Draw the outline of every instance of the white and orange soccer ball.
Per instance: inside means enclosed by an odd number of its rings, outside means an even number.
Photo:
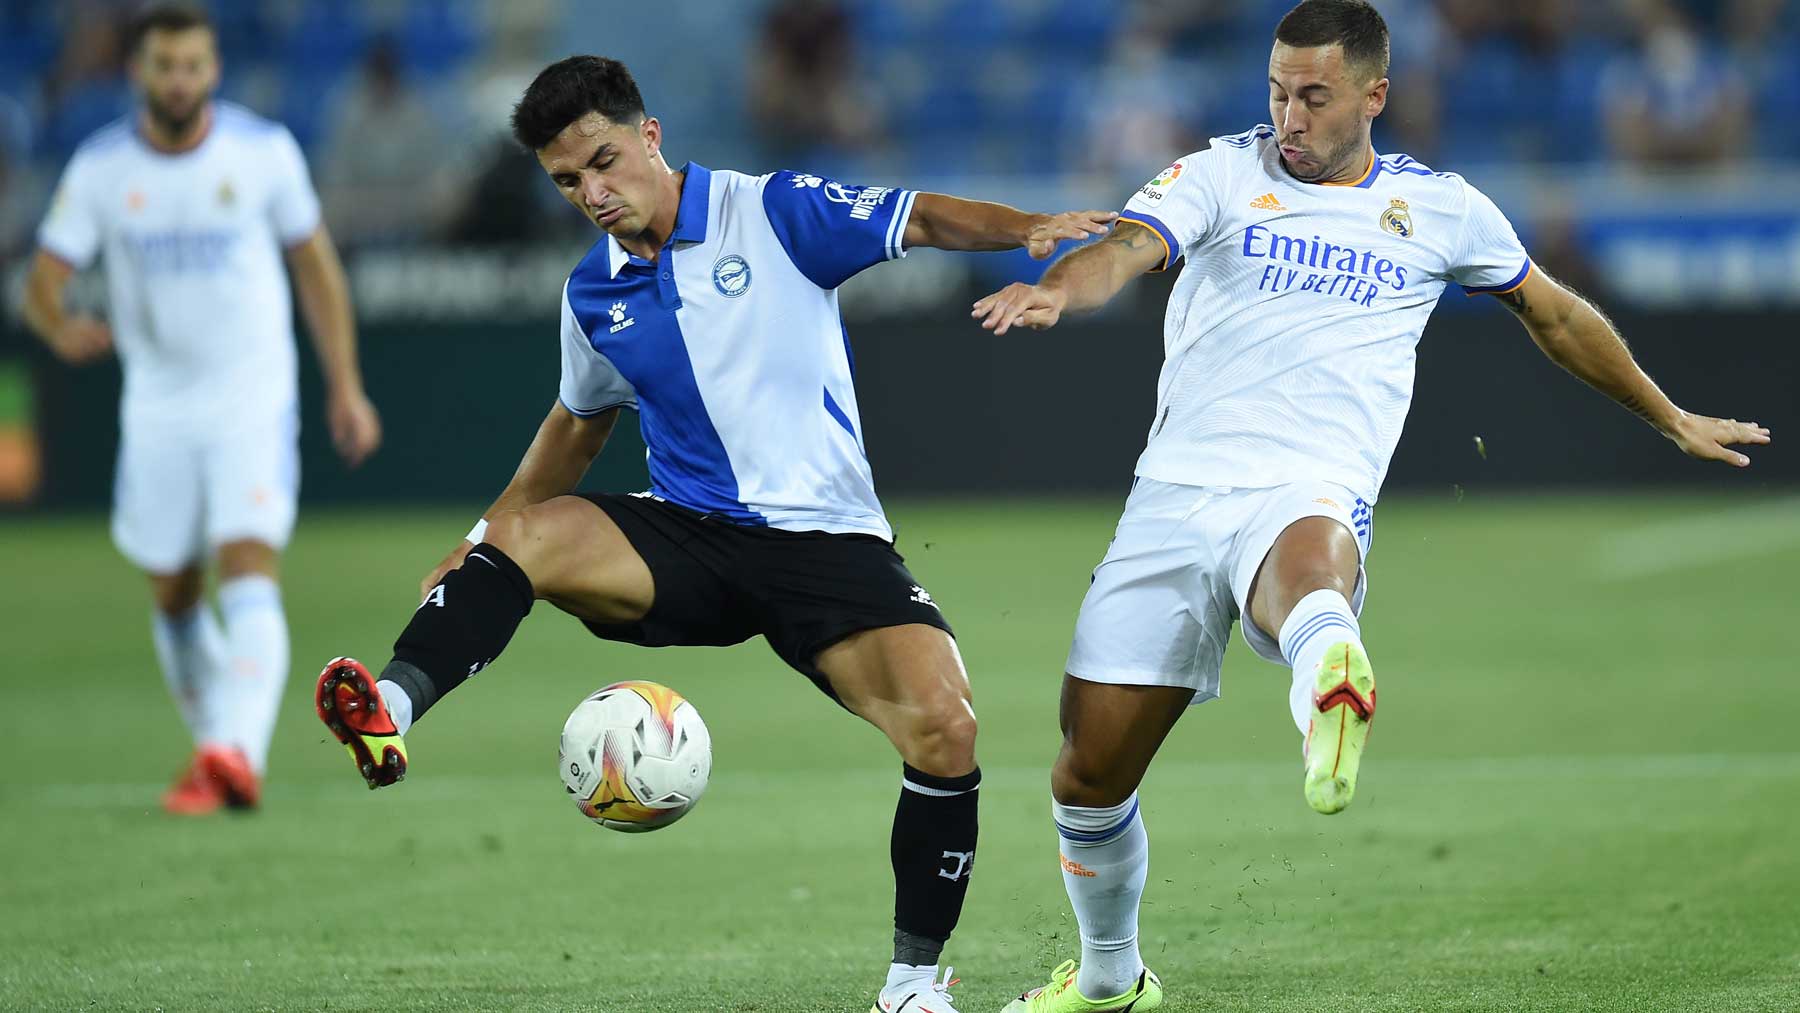
[[[694,807],[708,783],[712,758],[709,732],[694,705],[667,686],[647,681],[626,681],[607,686],[584,699],[567,719],[560,738],[561,778],[580,811],[599,826],[624,832],[646,832],[671,825]]]

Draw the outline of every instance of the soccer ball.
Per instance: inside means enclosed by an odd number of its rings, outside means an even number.
[[[694,807],[708,782],[711,764],[710,734],[695,707],[670,688],[650,681],[626,681],[607,686],[584,699],[565,722],[560,741],[561,778],[580,811],[598,825],[623,832],[646,832],[671,825]]]

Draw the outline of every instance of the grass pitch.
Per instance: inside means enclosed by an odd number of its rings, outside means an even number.
[[[648,651],[594,641],[574,622],[540,605],[503,659],[433,711],[410,737],[413,776],[399,788],[369,793],[310,713],[311,676],[328,657],[349,651],[378,664],[412,608],[417,579],[463,531],[467,512],[307,515],[285,577],[296,659],[263,813],[190,822],[162,816],[154,800],[188,748],[153,664],[142,581],[108,547],[101,519],[9,520],[0,529],[8,727],[0,746],[0,1009],[864,1011],[885,968],[891,923],[887,842],[899,765],[877,733],[838,711],[763,647]],[[1378,509],[1365,635],[1381,681],[1381,714],[1355,805],[1328,819],[1304,806],[1283,673],[1233,644],[1222,699],[1195,709],[1175,732],[1142,792],[1154,849],[1143,945],[1176,1010],[1770,1010],[1800,1007],[1800,759],[1787,722],[1794,708],[1800,503],[1792,499],[1391,500]],[[901,548],[958,628],[982,719],[983,837],[967,914],[947,956],[965,980],[954,992],[962,1011],[992,1011],[1078,949],[1058,873],[1046,799],[1059,671],[1087,573],[1103,551],[1120,504],[900,506]],[[632,837],[591,828],[566,800],[553,768],[557,730],[570,707],[599,684],[631,676],[668,681],[696,702],[715,736],[715,779],[697,812],[665,832]]]

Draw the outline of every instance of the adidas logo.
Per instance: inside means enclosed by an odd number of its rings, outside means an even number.
[[[1279,201],[1273,193],[1268,193],[1251,201],[1249,206],[1259,210],[1282,211],[1287,210]]]

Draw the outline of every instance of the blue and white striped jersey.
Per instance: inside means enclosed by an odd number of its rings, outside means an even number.
[[[915,193],[882,187],[848,187],[816,175],[786,171],[759,177],[687,163],[675,226],[654,263],[634,257],[609,236],[596,243],[566,281],[563,300],[561,402],[583,417],[620,405],[638,408],[654,496],[746,525],[893,537],[875,492],[863,444],[848,342],[838,309],[837,286],[867,267],[903,256],[902,239]]]

